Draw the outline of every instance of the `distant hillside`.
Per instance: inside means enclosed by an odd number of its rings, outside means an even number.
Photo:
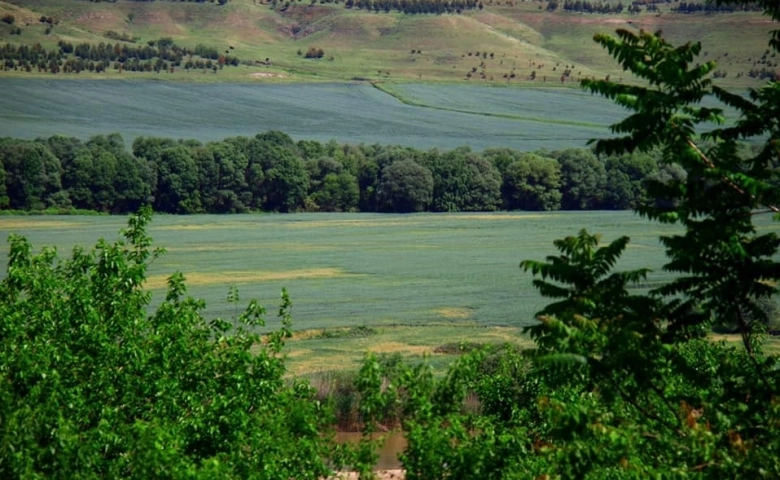
[[[158,72],[136,73],[124,72],[113,62],[101,73],[82,72],[80,76],[146,75],[193,81],[327,81],[356,80],[461,82],[495,84],[569,84],[585,76],[622,78],[623,73],[591,39],[595,32],[610,32],[618,28],[660,30],[673,41],[701,40],[704,45],[702,58],[719,60],[718,81],[733,86],[754,86],[779,70],[774,58],[764,54],[770,22],[756,12],[712,13],[678,13],[679,3],[597,2],[519,2],[512,0],[343,0],[332,4],[323,0],[297,1],[225,0],[210,2],[133,1],[93,2],[78,0],[15,0],[0,2],[0,44],[41,45],[42,49],[57,50],[59,42],[129,44],[143,45],[165,37],[186,48],[208,47],[240,60],[240,68],[225,69],[217,74],[183,68],[183,64]],[[23,73],[8,66],[0,76],[52,73]],[[576,5],[578,9],[611,13],[584,13],[572,11]],[[461,13],[404,13],[400,12],[436,11]]]

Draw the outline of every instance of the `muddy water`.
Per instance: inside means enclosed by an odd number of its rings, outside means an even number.
[[[375,467],[378,470],[396,469],[401,468],[401,464],[397,457],[404,450],[407,444],[406,440],[401,432],[389,432],[391,433],[378,434],[372,438],[382,438],[384,441],[379,450],[379,458]],[[340,432],[336,434],[336,441],[340,443],[358,443],[363,435],[358,432]]]

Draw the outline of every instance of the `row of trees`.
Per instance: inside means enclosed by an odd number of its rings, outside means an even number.
[[[671,11],[678,13],[725,13],[759,11],[763,10],[758,2],[747,2],[740,4],[735,4],[731,3],[727,4],[710,2],[690,2],[682,1],[672,7]]]
[[[625,8],[622,2],[619,2],[613,6],[611,2],[602,2],[592,3],[586,0],[585,1],[579,0],[574,1],[570,0],[564,0],[562,8],[564,12],[578,12],[593,13],[608,14],[613,13],[618,14],[623,12]],[[547,8],[548,11],[554,11],[559,8],[559,4],[557,0],[553,0],[548,3]],[[633,4],[628,9],[630,14],[635,12]],[[641,7],[637,7],[639,12],[641,11]]]
[[[658,4],[669,3],[671,1],[645,0],[635,0],[626,7],[622,2],[602,1],[591,2],[587,0],[565,0],[561,3],[557,0],[550,0],[547,5],[547,11],[554,11],[561,7],[563,11],[570,12],[609,14],[618,14],[625,11],[629,13],[640,13],[644,9],[649,12],[659,12]],[[676,13],[726,13],[756,11],[761,11],[760,4],[753,2],[747,2],[743,4],[726,4],[711,2],[682,1],[672,6],[670,10]]]
[[[220,54],[215,48],[197,44],[195,48],[182,47],[175,44],[171,38],[161,38],[139,47],[125,42],[92,44],[88,43],[73,44],[65,41],[59,41],[57,50],[47,50],[38,43],[31,45],[15,45],[8,43],[0,48],[0,63],[6,70],[15,69],[46,71],[53,73],[66,72],[95,71],[99,72],[107,70],[111,65],[118,70],[145,71],[166,71],[175,67],[212,69],[215,65],[220,68],[225,65],[238,66],[240,62],[238,58],[227,54]]]
[[[626,209],[647,202],[643,189],[648,182],[680,178],[684,173],[674,168],[661,166],[653,155],[596,156],[592,151],[583,149],[530,153],[495,147],[478,154],[465,147],[449,151],[423,150],[397,146],[324,144],[306,139],[296,143],[285,133],[269,132],[252,137],[238,137],[207,143],[156,138],[137,138],[128,152],[120,135],[96,136],[86,142],[60,136],[32,141],[6,138],[0,141],[0,208],[31,210],[47,208],[75,208],[117,213],[129,212],[149,203],[158,211],[174,213],[227,213],[253,210],[276,211],[373,211],[392,212],[447,211]]]
[[[377,12],[389,12],[392,10],[407,14],[443,14],[460,13],[466,10],[481,9],[485,8],[481,1],[475,0],[345,0],[345,8],[354,8]]]

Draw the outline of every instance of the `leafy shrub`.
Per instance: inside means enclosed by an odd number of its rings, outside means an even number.
[[[322,433],[331,420],[306,382],[285,382],[282,348],[290,332],[290,300],[284,291],[279,311],[280,327],[264,339],[251,331],[263,324],[264,309],[252,300],[235,327],[220,319],[208,321],[201,316],[203,302],[187,296],[183,274],[172,274],[163,303],[154,312],[146,313],[152,295],[143,287],[149,262],[162,253],[151,249],[151,240],[145,233],[151,210],[144,210],[130,219],[122,239],[112,244],[101,239],[92,250],[75,249],[70,259],[60,261],[55,250],[46,247],[36,255],[24,237],[11,236],[7,277],[0,284],[0,376],[0,412],[4,434],[0,443],[0,478],[47,478],[208,478],[317,479],[329,473],[326,462],[333,452]]]
[[[323,49],[322,48],[314,47],[310,47],[307,51],[304,56],[305,58],[312,59],[317,58],[315,59],[323,58],[323,57],[325,53]]]
[[[762,354],[761,341],[765,324],[777,318],[780,234],[755,227],[754,217],[770,212],[780,218],[780,171],[776,169],[780,131],[780,83],[770,83],[744,97],[712,85],[715,62],[694,63],[701,47],[693,42],[676,48],[657,34],[619,30],[617,38],[599,34],[595,38],[623,67],[648,85],[625,85],[604,80],[585,80],[582,85],[630,110],[628,117],[611,128],[622,137],[597,141],[597,154],[618,154],[661,150],[664,165],[685,173],[650,183],[648,198],[674,200],[638,205],[638,212],[650,220],[680,225],[679,232],[660,238],[669,259],[662,269],[675,274],[672,280],[641,290],[649,270],[613,271],[631,241],[625,236],[603,245],[599,236],[584,232],[553,242],[559,253],[541,261],[525,260],[520,266],[534,275],[533,285],[552,302],[537,314],[539,323],[527,328],[538,348],[528,357],[509,351],[494,356],[483,350],[461,357],[444,379],[437,380],[424,368],[408,369],[401,375],[408,447],[401,457],[408,479],[551,478],[780,478],[780,418],[780,371],[777,357]],[[742,338],[740,347],[706,338],[715,320],[728,323]],[[709,96],[741,112],[734,126],[721,127],[723,110],[704,106]],[[751,155],[741,156],[737,139],[755,138],[764,144]],[[477,392],[483,409],[477,414],[461,409],[468,392]],[[775,2],[759,2],[774,20],[780,20],[780,9]],[[774,31],[769,45],[780,49],[780,30]]]

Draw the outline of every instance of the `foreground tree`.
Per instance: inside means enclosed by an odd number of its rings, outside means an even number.
[[[648,269],[614,273],[613,269],[630,242],[626,236],[601,246],[599,237],[585,232],[554,242],[559,252],[543,261],[524,261],[520,267],[535,274],[534,286],[553,302],[539,312],[539,323],[527,329],[538,347],[526,356],[480,352],[466,357],[441,381],[435,381],[424,368],[408,369],[397,392],[405,392],[401,400],[410,416],[404,424],[409,445],[402,458],[409,479],[546,478],[780,478],[780,370],[777,356],[762,354],[761,341],[768,301],[776,301],[780,279],[780,237],[762,216],[780,213],[780,192],[777,188],[780,160],[780,83],[770,83],[744,97],[715,86],[709,78],[715,63],[695,63],[700,44],[672,45],[657,34],[619,30],[616,38],[597,34],[596,39],[627,70],[648,85],[628,85],[596,80],[583,81],[584,88],[608,97],[633,112],[611,129],[622,136],[595,143],[599,154],[661,153],[662,181],[649,181],[648,199],[637,211],[650,220],[679,225],[678,233],[661,237],[669,261],[663,267],[674,279],[640,295],[639,283],[647,281]],[[713,324],[724,322],[735,324],[742,341],[732,345],[706,338]],[[701,105],[710,96],[741,112],[735,125],[722,128],[723,110]],[[482,411],[464,414],[462,402],[468,392],[478,395]],[[745,156],[737,142],[747,138],[763,145]],[[776,20],[780,20],[778,3],[763,0],[760,4]],[[571,191],[563,196],[573,209],[583,196]],[[780,48],[780,32],[773,32],[772,48]],[[574,162],[562,169],[576,174]]]
[[[330,420],[306,384],[285,381],[281,349],[290,332],[290,300],[283,291],[277,329],[264,339],[252,331],[264,324],[262,307],[254,302],[233,322],[202,318],[203,302],[186,296],[184,277],[178,273],[170,276],[164,300],[154,312],[147,312],[151,296],[144,288],[148,264],[162,252],[152,249],[145,229],[150,217],[149,209],[131,218],[123,239],[112,244],[101,239],[92,250],[75,249],[70,259],[59,260],[55,251],[47,248],[35,255],[26,239],[12,235],[7,276],[0,284],[0,410],[2,433],[0,440],[0,478],[154,478],[191,479],[195,478],[318,479],[329,472],[324,460],[332,455],[323,432]]]

